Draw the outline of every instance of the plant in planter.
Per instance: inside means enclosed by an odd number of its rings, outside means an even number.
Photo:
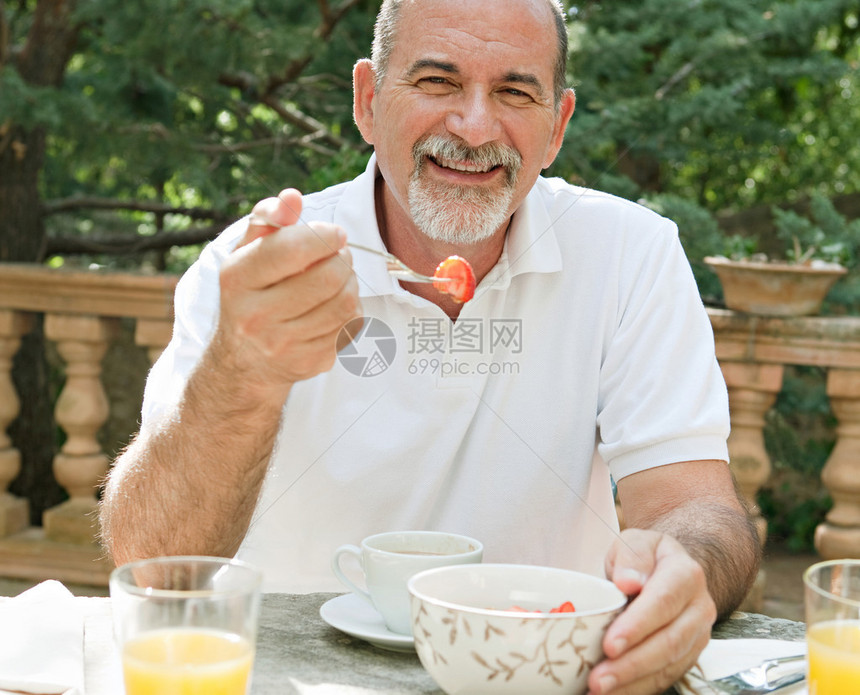
[[[810,200],[810,219],[793,212],[772,208],[778,236],[787,245],[783,259],[774,259],[756,251],[756,241],[738,236],[728,237],[725,255],[704,258],[705,262],[717,275],[722,285],[726,306],[731,309],[766,316],[795,316],[816,314],[832,286],[855,265],[860,247],[860,219],[849,222],[835,210],[830,200],[816,193]]]

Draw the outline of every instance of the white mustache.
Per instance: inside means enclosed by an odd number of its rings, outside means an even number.
[[[413,148],[413,155],[417,172],[424,157],[430,157],[441,166],[455,170],[474,173],[486,172],[496,167],[503,167],[506,171],[509,184],[514,182],[522,165],[522,157],[513,147],[499,143],[487,143],[476,148],[472,148],[464,143],[439,136],[429,136],[417,142]]]

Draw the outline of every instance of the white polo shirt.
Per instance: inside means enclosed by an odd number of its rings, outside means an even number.
[[[453,324],[437,306],[402,289],[377,256],[353,251],[366,329],[329,372],[295,385],[285,405],[282,425],[253,521],[238,556],[264,568],[266,591],[296,592],[343,590],[329,569],[333,549],[380,531],[437,528],[473,536],[485,543],[484,561],[546,564],[602,574],[604,554],[618,530],[610,481],[647,468],[685,460],[727,459],[728,409],[726,389],[715,357],[711,327],[673,223],[634,203],[541,177],[515,215],[502,256]],[[218,269],[244,232],[246,221],[241,219],[207,247],[177,287],[175,335],[148,378],[143,412],[144,422],[174,404],[213,332],[218,312]],[[352,241],[382,248],[374,207],[375,158],[364,173],[352,181],[304,197],[303,221],[322,220],[343,226]]]

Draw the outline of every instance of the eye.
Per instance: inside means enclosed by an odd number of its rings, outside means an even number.
[[[448,93],[455,88],[452,82],[446,76],[433,75],[420,78],[417,82],[417,85],[426,92],[430,94],[444,94]]]
[[[515,104],[526,104],[534,101],[533,96],[528,92],[515,87],[506,87],[499,90],[505,100]]]

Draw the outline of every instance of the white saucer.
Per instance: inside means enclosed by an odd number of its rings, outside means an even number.
[[[414,652],[414,640],[412,636],[395,633],[389,630],[376,610],[365,601],[351,592],[329,600],[320,607],[320,616],[329,625],[345,633],[381,648],[398,652]]]

